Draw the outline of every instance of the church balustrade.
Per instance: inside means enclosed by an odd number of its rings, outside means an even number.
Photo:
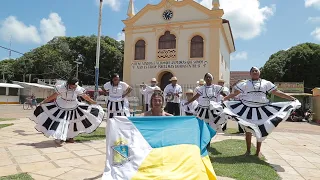
[[[157,54],[158,60],[174,59],[176,59],[176,55],[177,53],[176,49],[158,49],[158,53]]]

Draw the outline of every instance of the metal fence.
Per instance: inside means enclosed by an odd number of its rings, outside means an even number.
[[[139,101],[139,106],[143,106],[144,102],[144,98],[142,94],[140,92],[140,85],[134,85],[132,86],[133,90],[130,94],[129,96],[132,97],[136,97],[139,99],[138,103]],[[197,86],[197,84],[178,84],[182,87],[183,95],[181,99],[185,99],[186,98],[185,93],[188,89],[190,89],[194,90]]]
[[[140,89],[140,84],[138,85],[131,85],[132,89],[133,88],[132,92],[128,95],[128,99],[130,103],[134,97],[136,97],[135,101],[138,101],[134,104],[137,104],[137,107],[135,107],[139,110],[142,110],[145,103],[144,96],[141,94]],[[190,89],[194,90],[197,85],[198,84],[180,84],[181,88],[182,86],[183,95],[181,99],[185,99],[186,98],[185,93],[188,89]],[[102,95],[100,95],[97,100],[98,104],[104,107],[106,102],[105,101],[106,96]],[[89,90],[94,88],[93,87],[93,86],[82,86]]]

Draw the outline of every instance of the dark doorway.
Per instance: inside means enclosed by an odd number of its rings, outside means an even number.
[[[173,74],[170,72],[164,72],[161,77],[160,83],[160,87],[163,91],[164,89],[170,82],[169,80],[173,77]]]

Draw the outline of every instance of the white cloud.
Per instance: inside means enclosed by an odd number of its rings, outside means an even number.
[[[9,57],[3,57],[5,58],[1,58],[0,61],[7,59],[9,59]]]
[[[224,0],[220,1],[220,5],[221,4],[220,8],[224,10],[225,13],[223,17],[224,18],[229,20],[232,28],[234,38],[249,39],[253,38],[260,35],[265,29],[266,31],[265,25],[267,20],[272,16],[273,16],[276,10],[276,6],[274,4],[269,6],[260,7],[260,2],[257,0]],[[212,8],[212,0],[195,0],[204,6],[210,9]]]
[[[64,25],[60,16],[56,13],[51,13],[48,19],[43,18],[40,22],[40,31],[43,42],[47,42],[51,40],[53,37],[58,36],[65,36],[66,34],[66,29]]]
[[[313,32],[312,30],[311,34],[316,40],[320,41],[320,27],[317,27]]]
[[[65,36],[66,30],[65,26],[64,26],[60,16],[56,13],[51,13],[48,19],[43,18],[40,22],[40,33],[38,30],[35,26],[31,25],[26,25],[22,22],[17,19],[16,17],[12,16],[7,17],[4,21],[0,23],[0,38],[8,42],[10,41],[10,37],[12,37],[12,41],[14,42],[23,43],[37,43],[35,44],[45,43],[52,39],[53,37],[58,36]]]
[[[307,22],[316,23],[320,23],[320,17],[308,17],[308,18]]]
[[[117,40],[119,41],[123,40],[124,42],[125,38],[125,34],[123,32],[119,32],[117,35]]]
[[[320,0],[305,0],[305,7],[313,7],[319,9],[320,9]]]
[[[247,52],[243,51],[239,52],[236,53],[231,55],[230,58],[232,60],[247,60],[248,56]]]
[[[120,2],[123,0],[103,0],[103,5],[108,5],[106,6],[112,7],[110,8],[114,11],[119,11],[122,3]],[[96,0],[97,5],[99,5],[100,1],[98,0]]]
[[[12,37],[12,41],[14,41],[20,43],[26,43],[30,42],[35,43],[40,43],[41,41],[38,31],[36,27],[31,25],[28,26],[23,23],[13,16],[8,16],[0,25],[0,38],[8,42],[10,41],[10,37]]]

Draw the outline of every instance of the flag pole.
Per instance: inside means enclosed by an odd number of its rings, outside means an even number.
[[[100,44],[101,30],[101,26],[102,12],[103,0],[100,0],[99,12],[98,27],[97,45],[96,54],[96,58],[95,75],[95,90],[94,99],[97,100],[97,98],[99,95],[99,67],[100,51]]]

